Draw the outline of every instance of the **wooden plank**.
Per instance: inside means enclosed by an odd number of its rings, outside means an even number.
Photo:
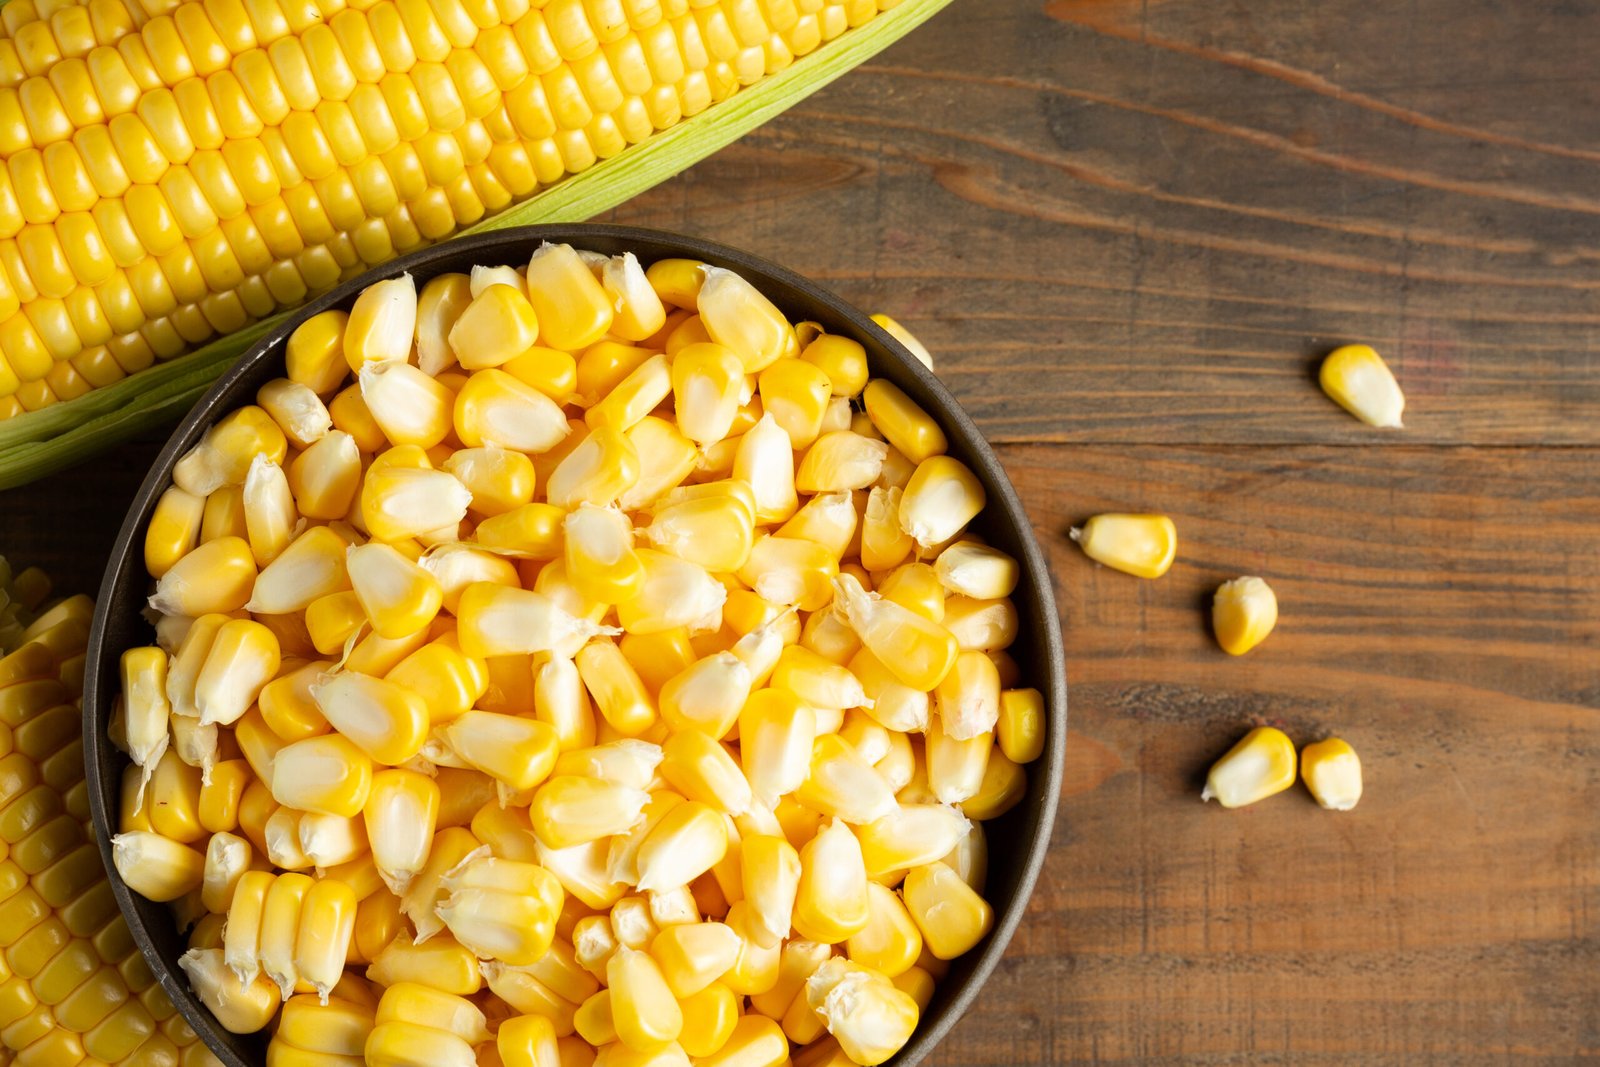
[[[1600,560],[1595,555],[1600,459],[1588,451],[1298,448],[1106,448],[1010,447],[1002,454],[1050,556],[1067,635],[1072,706],[1067,780],[1052,855],[1006,964],[934,1062],[943,1064],[1437,1063],[1566,1062],[1600,1052],[1600,943],[1593,904],[1600,881],[1596,694],[1600,692]],[[1277,724],[1301,744],[1336,732],[1363,756],[1368,793],[1352,813],[1322,812],[1302,788],[1231,813],[1198,801],[1207,765],[1252,724]],[[1114,507],[1164,509],[1180,529],[1179,559],[1166,578],[1148,583],[1093,565],[1064,536],[1072,522]],[[1221,654],[1206,631],[1210,593],[1221,580],[1244,573],[1265,575],[1281,597],[1282,622],[1267,643],[1242,660]]]
[[[1332,345],[1362,339],[1386,353],[1409,393],[1407,443],[1575,444],[1600,442],[1600,381],[1590,372],[1600,311],[1600,198],[1592,190],[1600,140],[1600,83],[1575,47],[1600,33],[1600,8],[1438,0],[1375,9],[1356,0],[1272,0],[1243,9],[1172,1],[1060,0],[1056,2],[955,4],[922,30],[740,144],[613,213],[616,219],[706,235],[754,250],[832,284],[865,307],[898,315],[938,354],[946,379],[992,437],[1003,441],[1328,443],[1371,440],[1316,391],[1311,371]],[[1017,397],[1019,374],[1035,385]]]

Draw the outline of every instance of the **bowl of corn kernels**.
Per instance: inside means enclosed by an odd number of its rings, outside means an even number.
[[[159,457],[128,515],[106,573],[89,649],[84,707],[91,805],[117,898],[157,978],[218,1060],[230,1067],[504,1067],[911,1064],[926,1054],[973,1000],[1019,922],[1048,844],[1062,769],[1066,699],[1060,632],[1044,560],[996,458],[904,331],[759,258],[698,240],[619,226],[543,226],[474,236],[410,255],[322,296],[267,334],[194,408]]]

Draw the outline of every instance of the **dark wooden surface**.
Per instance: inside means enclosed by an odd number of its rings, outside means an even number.
[[[1073,705],[1067,783],[1052,856],[1027,921],[982,999],[934,1059],[938,1064],[1436,1064],[1569,1063],[1600,1057],[1600,659],[1600,451],[1600,79],[1592,59],[1600,6],[1490,0],[1175,2],[961,0],[917,34],[736,146],[615,213],[615,219],[706,235],[771,257],[903,319],[938,355],[940,372],[998,445],[1052,558],[1066,630]],[[15,560],[44,563],[72,586],[87,589],[157,442],[155,437],[39,486],[0,495],[0,541]],[[1278,723],[1302,743],[1338,731],[1364,755],[1369,792],[1355,813],[1322,813],[1301,790],[1232,814],[1198,802],[1203,769],[1249,724]],[[1142,582],[1091,566],[1064,537],[1069,525],[1101,509],[1165,510],[1180,528],[1179,562],[1161,582]],[[1411,401],[1403,434],[1371,432],[1322,399],[1311,379],[1317,356],[1344,339],[1377,344],[1398,374]],[[1229,660],[1210,643],[1202,608],[1217,582],[1244,572],[1267,576],[1283,602],[1279,633],[1247,660]]]

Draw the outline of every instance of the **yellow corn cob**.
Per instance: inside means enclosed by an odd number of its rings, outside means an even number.
[[[174,1009],[149,972],[109,894],[104,871],[87,830],[87,809],[79,807],[84,767],[79,738],[46,728],[58,707],[78,699],[78,677],[64,667],[83,651],[91,605],[81,597],[49,604],[49,581],[37,569],[15,573],[0,557],[0,703],[6,704],[7,737],[23,741],[11,756],[32,766],[37,816],[18,822],[1,878],[7,947],[0,957],[0,1054],[19,1063],[72,1064],[88,1059],[105,1064],[160,1062],[206,1064],[216,1063],[189,1028],[157,1027],[174,1016]]]

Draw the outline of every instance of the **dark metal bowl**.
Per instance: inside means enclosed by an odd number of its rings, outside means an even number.
[[[168,908],[135,895],[115,873],[109,844],[126,757],[106,740],[122,649],[152,642],[152,629],[140,614],[150,587],[141,554],[145,529],[161,492],[170,484],[173,465],[219,417],[253,401],[259,386],[284,374],[284,346],[300,321],[330,308],[348,307],[367,284],[408,271],[421,283],[442,272],[467,271],[475,264],[524,264],[540,241],[565,242],[609,255],[632,250],[645,264],[667,257],[691,258],[738,271],[795,321],[810,320],[866,346],[873,375],[890,379],[940,422],[949,439],[949,452],[974,470],[987,491],[988,504],[972,528],[1020,561],[1022,579],[1012,597],[1019,611],[1020,633],[1011,650],[1027,681],[1044,692],[1049,712],[1046,753],[1029,767],[1025,800],[999,819],[986,823],[990,857],[986,894],[996,913],[994,930],[981,946],[953,963],[909,1044],[889,1062],[890,1067],[909,1067],[927,1055],[964,1012],[1000,959],[1022,915],[1047,850],[1063,772],[1067,699],[1062,640],[1047,566],[1017,495],[974,423],[938,379],[868,317],[820,286],[752,255],[698,239],[636,228],[602,225],[556,225],[519,228],[468,236],[400,258],[315,300],[268,333],[215,383],[179,426],[147,475],[120,530],[102,581],[89,643],[83,706],[87,768],[93,819],[116,899],[152,970],[183,1016],[228,1067],[263,1067],[266,1041],[260,1036],[241,1038],[225,1032],[192,993],[175,963],[186,947]]]

